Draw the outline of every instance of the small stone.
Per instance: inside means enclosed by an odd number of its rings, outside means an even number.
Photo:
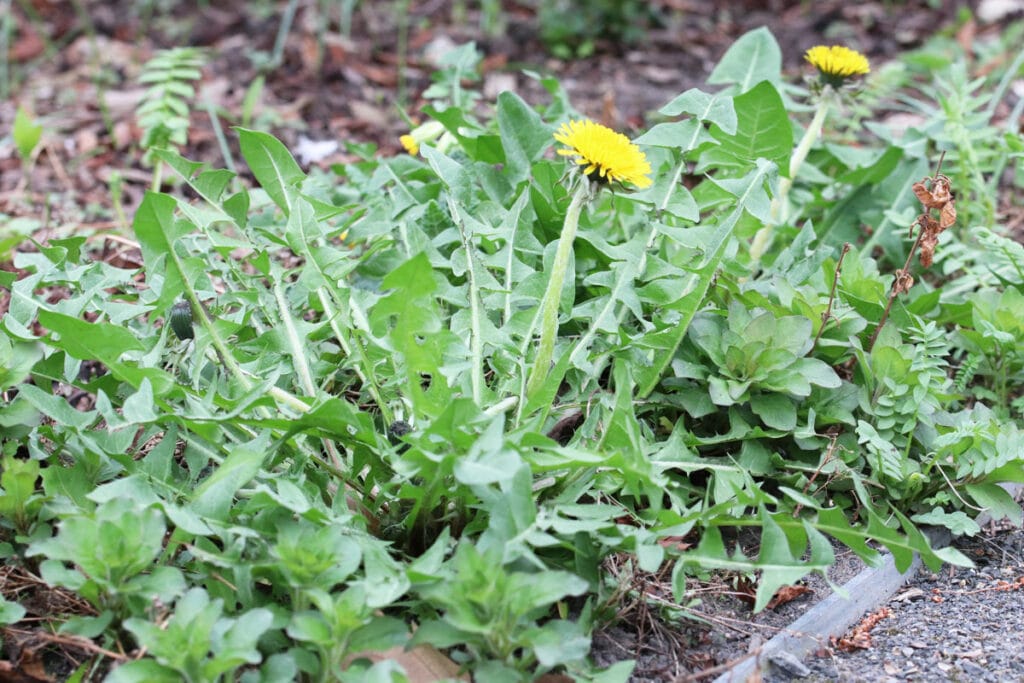
[[[957,663],[963,672],[969,675],[977,677],[983,676],[987,673],[985,669],[974,662],[962,659]]]
[[[901,651],[904,657],[912,657],[915,651],[913,647],[905,647],[901,649]]]
[[[929,647],[927,643],[920,641],[910,641],[910,647],[917,649],[925,649]]]
[[[789,677],[798,678],[802,678],[808,676],[812,671],[795,656],[788,652],[778,652],[769,655],[769,661],[783,673]]]

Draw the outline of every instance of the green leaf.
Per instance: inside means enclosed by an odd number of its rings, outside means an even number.
[[[170,305],[184,290],[183,275],[179,259],[174,250],[174,243],[192,226],[184,221],[175,223],[174,212],[178,202],[171,196],[147,191],[133,221],[133,229],[139,241],[147,271],[163,273],[163,277],[158,308],[163,309]]]
[[[258,447],[255,442],[247,446],[240,446],[234,449],[217,469],[195,491],[192,497],[191,508],[194,512],[213,519],[226,520],[236,492],[255,477],[259,471],[267,455],[266,451]]]
[[[15,114],[12,131],[12,136],[21,159],[27,161],[40,140],[43,129],[42,125],[35,124],[32,118],[25,109],[19,106]]]
[[[751,397],[750,404],[754,413],[759,416],[766,425],[773,428],[788,431],[795,430],[797,423],[797,408],[793,400],[784,395],[772,393],[773,394],[756,394]]]
[[[506,160],[505,172],[514,184],[527,177],[532,164],[552,142],[552,132],[537,113],[516,94],[508,90],[499,94],[497,102],[497,118]]]
[[[36,362],[42,358],[42,347],[36,342],[12,341],[7,335],[1,335],[0,340],[0,391],[4,391],[19,384],[28,376]]]
[[[113,670],[104,680],[108,683],[181,683],[181,674],[170,668],[162,665],[151,659],[142,659],[122,664]]]
[[[691,118],[682,121],[657,124],[635,140],[635,144],[657,147],[662,147],[680,150],[684,154],[692,151],[707,143],[716,143],[715,138],[710,135],[702,123],[696,119]]]
[[[0,625],[7,625],[14,624],[21,620],[27,612],[26,609],[16,602],[8,601],[0,595]]]
[[[1020,506],[1009,492],[1001,486],[995,483],[981,483],[977,484],[966,484],[964,488],[977,504],[983,507],[993,520],[1008,519],[1015,525],[1020,526],[1024,517]]]
[[[761,519],[763,524],[760,551],[756,565],[762,571],[755,600],[754,612],[762,611],[780,587],[793,584],[815,569],[825,576],[827,571],[834,561],[834,553],[831,546],[820,534],[814,533],[809,534],[811,554],[807,562],[801,562],[800,557],[803,553],[803,547],[796,555],[792,552],[786,535],[772,516],[762,509]]]
[[[288,216],[292,212],[286,189],[298,186],[306,177],[301,168],[284,145],[270,134],[238,127],[241,152],[257,181],[276,205]]]
[[[677,116],[687,112],[697,119],[717,125],[727,133],[732,134],[736,132],[737,120],[733,98],[721,92],[709,94],[698,89],[693,88],[679,95],[660,109],[659,113],[668,116]]]
[[[426,253],[421,252],[391,271],[381,283],[381,289],[392,290],[373,307],[370,318],[375,334],[388,337],[393,345],[393,351],[403,366],[407,391],[417,410],[429,415],[438,413],[446,407],[451,392],[440,370],[443,354],[441,318],[433,294],[437,288],[434,270]],[[424,388],[424,376],[430,378],[429,388]]]
[[[764,184],[771,173],[775,171],[775,165],[760,159],[756,168],[750,171],[743,179],[742,187],[737,187],[737,205],[731,212],[714,225],[704,244],[703,262],[680,283],[678,299],[662,307],[662,311],[671,312],[671,317],[664,320],[655,332],[646,334],[637,341],[637,346],[649,350],[651,355],[650,364],[635,368],[634,377],[638,386],[638,398],[646,398],[657,386],[665,370],[675,357],[678,348],[692,320],[702,305],[713,280],[724,257],[729,243],[738,224],[748,205],[764,203],[766,195]]]
[[[735,41],[712,71],[707,80],[708,84],[736,84],[738,93],[744,93],[763,80],[775,83],[781,83],[782,52],[776,40],[768,28],[762,27],[748,32]],[[736,108],[739,112],[743,108],[737,104]]]
[[[746,93],[735,98],[734,103],[737,116],[736,130],[733,135],[716,126],[711,127],[711,135],[721,143],[718,151],[729,154],[745,162],[750,162],[763,158],[773,162],[788,176],[789,160],[793,152],[792,128],[786,108],[779,93],[771,82],[762,81]]]
[[[108,323],[92,323],[59,313],[43,310],[39,310],[39,323],[51,331],[51,341],[53,345],[66,351],[73,357],[84,360],[98,360],[106,364],[117,364],[124,353],[146,350],[144,346],[132,332],[124,327]],[[53,339],[53,333],[59,334],[59,339]]]
[[[934,507],[930,512],[916,514],[910,519],[919,524],[945,527],[956,536],[966,535],[971,537],[980,532],[981,528],[975,521],[970,518],[962,511],[956,511],[948,512],[939,507]]]
[[[163,396],[175,389],[176,383],[173,377],[161,368],[136,366],[132,363],[120,360],[124,354],[146,350],[144,346],[128,328],[109,323],[89,323],[74,317],[41,309],[38,314],[40,324],[59,336],[50,335],[48,340],[53,347],[64,350],[72,357],[84,360],[97,360],[107,366],[113,376],[139,389],[148,378],[155,396]]]

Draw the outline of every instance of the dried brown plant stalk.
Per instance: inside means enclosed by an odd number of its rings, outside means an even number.
[[[923,210],[911,226],[911,231],[918,227],[918,235],[902,268],[896,270],[885,310],[867,345],[867,352],[871,351],[881,330],[886,323],[894,301],[899,294],[909,292],[914,283],[914,278],[909,274],[910,263],[920,248],[920,262],[925,269],[931,266],[940,233],[955,223],[957,214],[955,206],[955,199],[950,179],[939,172],[944,158],[944,152],[940,158],[934,175],[923,179],[912,186],[913,191],[921,203]],[[932,212],[938,210],[938,218],[933,217]]]

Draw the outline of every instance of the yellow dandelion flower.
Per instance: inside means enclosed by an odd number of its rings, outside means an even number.
[[[409,154],[415,156],[419,154],[420,145],[427,143],[437,143],[438,139],[445,133],[444,125],[438,121],[431,120],[413,129],[407,134],[400,136],[399,141]]]
[[[641,189],[651,185],[651,168],[644,153],[624,135],[590,120],[575,120],[562,125],[554,135],[555,139],[568,147],[557,151],[559,155],[575,158],[575,162],[583,168],[584,175],[609,182],[627,182]]]
[[[414,156],[418,155],[419,149],[419,145],[414,137],[408,133],[400,136],[399,140],[402,145],[409,154]]]
[[[866,56],[847,47],[835,45],[828,47],[820,45],[811,48],[806,52],[805,57],[808,62],[818,69],[825,81],[833,85],[838,85],[848,78],[859,75],[864,75],[870,72],[869,62]]]

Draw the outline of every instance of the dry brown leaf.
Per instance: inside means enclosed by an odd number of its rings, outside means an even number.
[[[937,236],[935,232],[929,231],[922,234],[919,245],[920,247],[920,252],[919,256],[921,265],[926,268],[931,266],[933,262],[934,252],[938,242]]]
[[[792,601],[805,594],[813,592],[808,586],[802,585],[789,585],[780,588],[766,606],[767,609],[775,609],[787,603]]]
[[[893,293],[897,294],[909,292],[914,283],[914,279],[906,270],[898,269],[895,273],[895,280],[893,286]]]
[[[940,215],[939,224],[941,231],[951,226],[956,222],[957,214],[954,200],[950,199],[947,203],[942,206],[940,210]]]
[[[432,646],[424,645],[419,645],[410,650],[406,650],[400,647],[395,647],[382,652],[372,652],[356,654],[352,659],[365,658],[375,663],[382,661],[394,661],[400,664],[405,670],[410,683],[434,683],[438,681],[454,679],[468,682],[471,680],[468,674],[460,674],[459,666],[453,661]]]
[[[926,184],[923,181],[912,184],[912,189],[914,193],[925,208],[929,209],[938,208],[942,204],[937,203],[932,193],[927,188]]]

